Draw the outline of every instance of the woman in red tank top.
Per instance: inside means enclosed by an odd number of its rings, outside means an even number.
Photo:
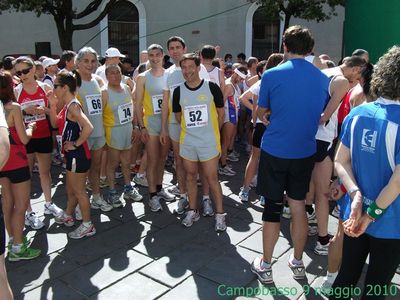
[[[26,240],[23,236],[23,231],[25,223],[25,213],[29,202],[31,182],[27,156],[25,146],[30,139],[36,127],[36,123],[29,123],[27,130],[25,127],[20,105],[14,102],[15,98],[13,93],[12,82],[12,77],[8,74],[0,74],[0,98],[3,104],[7,123],[10,133],[9,137],[10,141],[10,154],[8,160],[0,173],[0,183],[2,187],[2,195],[3,199],[2,204],[6,228],[10,238],[9,247],[9,260],[14,261],[32,259],[40,255],[41,251],[35,249],[29,248]]]
[[[37,128],[33,134],[32,138],[26,146],[28,157],[30,170],[32,170],[35,156],[38,162],[41,187],[45,198],[44,213],[50,215],[59,216],[63,211],[53,203],[51,197],[51,177],[50,173],[51,163],[51,155],[53,146],[49,122],[47,116],[49,113],[47,93],[52,90],[48,85],[35,80],[35,66],[32,60],[27,57],[20,57],[15,60],[14,66],[17,75],[21,80],[21,84],[15,88],[16,99],[21,106],[24,116],[25,125],[31,122],[36,122]],[[31,211],[30,205],[27,212]],[[33,225],[29,224],[35,229]]]

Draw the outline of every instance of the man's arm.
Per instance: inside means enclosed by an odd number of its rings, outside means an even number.
[[[323,124],[327,122],[338,107],[350,87],[347,79],[342,76],[337,76],[339,77],[334,78],[330,88],[331,97],[322,115],[321,114],[320,124]]]
[[[140,127],[144,125],[143,120],[143,100],[144,94],[145,80],[145,76],[139,75],[137,79],[135,91],[135,109],[137,121]]]
[[[176,119],[179,124],[181,123],[182,113],[182,108],[180,104],[180,88],[178,85],[173,92],[172,99],[172,111],[174,112],[175,116]]]
[[[211,93],[212,93],[214,101],[215,106],[216,106],[218,118],[219,129],[221,129],[221,128],[223,124],[225,115],[224,102],[224,97],[222,92],[220,88],[216,83],[210,82],[209,84]]]
[[[168,132],[168,125],[169,109],[169,105],[170,91],[168,90],[164,90],[163,92],[162,111],[162,127],[161,132],[164,132],[166,135]]]

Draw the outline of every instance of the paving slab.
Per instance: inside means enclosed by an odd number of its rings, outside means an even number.
[[[194,275],[184,280],[184,281],[158,299],[163,300],[190,299],[218,300],[221,299],[229,299],[232,297],[222,295],[224,291],[223,288],[218,289],[219,285],[216,283],[200,276]]]
[[[95,300],[108,300],[112,299],[125,300],[139,299],[144,300],[151,299],[155,299],[167,292],[169,288],[153,280],[138,273],[133,274],[128,276],[117,282],[113,285],[103,290],[99,293],[92,296],[90,299]]]
[[[207,244],[192,243],[188,243],[177,249],[171,252],[167,255],[151,263],[140,270],[140,273],[156,280],[172,288],[194,273],[200,268],[212,260],[223,251],[211,248]]]
[[[224,247],[229,247],[232,245],[236,245],[250,236],[261,228],[260,224],[253,223],[249,223],[249,221],[245,221],[240,219],[234,218],[227,218],[227,231],[217,234],[215,233],[214,224],[214,220],[212,220],[212,226],[203,234],[199,234],[196,239],[196,242],[206,244],[211,247],[217,248]]]
[[[259,253],[261,254],[263,253],[262,234],[263,236],[262,229],[260,229],[254,234],[250,236],[239,244],[239,246]],[[277,241],[276,245],[274,249],[273,256],[274,258],[278,258],[288,251],[291,247],[290,243],[289,242],[286,238],[281,235],[280,235]]]
[[[246,286],[254,277],[250,270],[250,264],[254,257],[254,252],[243,248],[232,246],[232,247],[200,269],[196,274],[218,283],[220,284],[224,284],[231,287],[240,286]]]
[[[174,223],[161,230],[155,232],[151,232],[139,241],[139,243],[132,245],[134,250],[138,251],[154,259],[157,259],[165,255],[169,252],[183,244],[195,238],[199,232],[205,232],[207,224],[204,220],[200,219],[201,220],[197,222],[190,228],[186,228],[179,223]]]
[[[61,256],[54,252],[53,254],[42,256],[19,267],[18,266],[19,262],[11,263],[7,264],[8,278],[13,291],[15,295],[19,294],[23,294],[42,285],[51,280],[54,280],[67,273],[78,268],[78,265],[71,261]]]
[[[75,300],[88,299],[85,296],[80,294],[67,286],[63,283],[57,280],[53,280],[51,281],[46,281],[42,286],[35,289],[25,294],[21,295],[14,295],[16,300],[28,300],[32,299],[37,300],[46,300],[50,299],[65,300]]]
[[[68,257],[81,265],[89,263],[104,255],[112,252],[117,249],[125,247],[129,244],[138,243],[142,237],[152,230],[145,222],[133,221],[131,222],[122,224],[109,230],[104,232],[100,232],[93,237],[82,240],[69,240],[68,246],[63,250],[62,255]]]
[[[120,249],[112,253],[108,257],[103,257],[93,262],[63,276],[59,279],[69,286],[87,296],[90,296],[118,281],[122,278],[134,272],[152,261],[151,259],[135,251],[127,249]]]

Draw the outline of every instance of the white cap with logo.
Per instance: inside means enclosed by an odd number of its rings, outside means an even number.
[[[52,65],[56,65],[58,64],[60,60],[58,59],[49,58],[45,58],[42,63],[43,67],[46,68]]]
[[[121,54],[119,50],[116,48],[112,47],[108,49],[107,49],[105,53],[105,57],[125,57],[125,55]]]

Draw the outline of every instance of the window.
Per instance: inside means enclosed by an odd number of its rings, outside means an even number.
[[[135,65],[138,65],[139,49],[139,14],[135,5],[128,1],[121,1],[116,3],[108,15],[108,37],[109,47],[115,47],[119,49],[121,53],[127,54],[133,61]]]
[[[253,18],[253,30],[252,51],[252,55],[259,58],[267,59],[269,55],[275,52],[279,52],[279,40],[280,24],[280,20],[278,16],[274,19],[271,19],[266,16],[262,8],[260,7],[255,11]]]

